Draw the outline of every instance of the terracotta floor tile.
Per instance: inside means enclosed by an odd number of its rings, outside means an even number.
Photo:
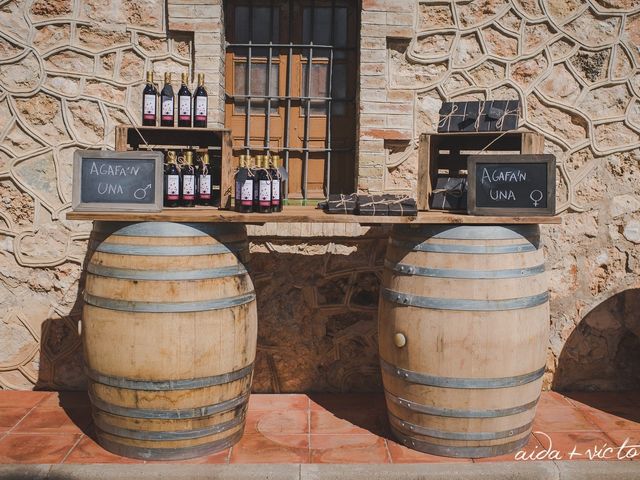
[[[311,410],[319,411],[328,410],[326,411],[357,409],[366,406],[366,408],[386,411],[386,406],[384,394],[375,392],[371,393],[335,394],[327,393],[309,394]]]
[[[83,429],[87,428],[91,422],[91,417],[90,410],[86,408],[66,411],[59,407],[36,407],[18,424],[14,430],[15,433],[83,433]]]
[[[558,432],[554,433],[544,432],[534,432],[534,434],[544,449],[549,451],[549,457],[553,457],[553,452],[559,452],[560,460],[590,460],[590,454],[593,460],[616,460],[615,453],[609,452],[606,457],[598,457],[598,453],[609,447],[615,449],[615,442],[603,432],[595,431],[582,431],[580,432]]]
[[[120,464],[139,463],[144,463],[144,461],[120,456],[107,451],[99,445],[91,438],[85,435],[66,458],[64,463],[89,464],[90,463],[116,463]]]
[[[163,460],[153,461],[149,460],[144,462],[146,464],[227,464],[229,461],[230,452],[230,448],[225,449],[225,450],[218,452],[205,456],[182,460]]]
[[[473,458],[473,463],[499,462],[508,461],[534,461],[532,455],[541,454],[541,460],[547,460],[546,456],[541,452],[544,450],[541,444],[533,434],[531,434],[526,445],[523,447],[516,450],[511,453],[498,456],[474,459]]]
[[[308,410],[277,410],[271,411],[249,410],[246,423],[245,434],[255,433],[270,434],[300,434],[309,432],[309,414]]]
[[[533,428],[534,431],[542,431],[546,433],[553,432],[594,431],[599,429],[594,424],[590,422],[578,408],[572,407],[546,407],[537,410]]]
[[[0,393],[0,407],[15,407],[32,408],[44,400],[56,395],[55,392],[33,391],[20,391],[2,390]]]
[[[623,407],[606,408],[605,411],[590,407],[580,407],[579,409],[587,419],[593,423],[601,430],[606,432],[612,430],[640,430],[640,409],[638,406],[632,407],[621,406]]]
[[[543,408],[557,406],[563,406],[565,407],[574,406],[568,398],[558,392],[550,391],[545,391],[547,392],[542,392],[538,404],[538,408]]]
[[[386,412],[380,412],[366,408],[360,409],[327,411],[311,410],[311,434],[372,434],[386,436],[390,436]]]
[[[466,458],[458,458],[439,456],[421,452],[408,448],[403,445],[392,440],[388,440],[387,443],[388,449],[390,453],[392,463],[471,463],[473,460]]]
[[[274,411],[291,410],[307,410],[309,407],[309,399],[307,395],[303,394],[251,394],[248,404],[249,411],[261,411],[270,410]]]
[[[74,391],[70,392],[56,392],[43,400],[38,406],[41,407],[45,406],[52,407],[59,407],[68,409],[71,408],[89,408],[91,405],[87,392],[77,392]]]
[[[6,431],[10,429],[16,425],[31,409],[27,407],[0,407],[0,431]]]
[[[60,463],[82,435],[76,434],[9,434],[0,440],[0,463],[37,463],[41,464]]]
[[[316,435],[312,434],[310,437],[311,455],[311,463],[336,463],[340,464],[353,463],[374,463],[379,464],[386,463],[390,463],[390,457],[384,439],[371,434],[365,435]]]
[[[245,434],[240,441],[232,447],[230,459],[230,463],[309,463],[309,437],[307,434],[285,435],[277,435]]]
[[[612,430],[606,431],[606,435],[612,439],[617,446],[623,447],[616,452],[619,458],[640,461],[640,431],[636,430]]]

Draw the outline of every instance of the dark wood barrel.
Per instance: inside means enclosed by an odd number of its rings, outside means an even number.
[[[245,226],[235,224],[183,224],[160,222],[128,223],[96,222],[92,233],[84,299],[82,334],[97,441],[106,449],[123,456],[156,460],[192,458],[221,450],[236,443],[243,433],[246,409],[250,393],[257,338],[257,319],[254,287],[243,264],[248,248]]]
[[[418,226],[395,226],[388,245],[379,311],[379,341],[382,372],[390,423],[395,436],[410,448],[438,455],[457,457],[489,457],[511,452],[525,445],[529,437],[542,384],[548,339],[549,317],[547,282],[538,225],[510,226]]]

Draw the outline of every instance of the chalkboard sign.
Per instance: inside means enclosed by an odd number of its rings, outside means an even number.
[[[163,183],[163,155],[159,152],[118,152],[91,150],[78,150],[74,155],[72,199],[72,207],[74,211],[160,211],[162,207]]]
[[[551,155],[530,155],[472,155],[468,157],[468,188],[467,207],[468,213],[475,215],[555,215],[555,157]]]

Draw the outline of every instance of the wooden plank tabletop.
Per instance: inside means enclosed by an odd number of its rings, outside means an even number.
[[[241,213],[209,207],[177,208],[167,208],[160,212],[73,212],[67,213],[67,220],[131,221],[145,221],[190,222],[232,222],[253,224],[274,223],[306,222],[313,223],[358,223],[362,225],[401,224],[562,224],[561,216],[473,216],[462,213],[435,211],[418,212],[418,216],[369,216],[334,214],[328,214],[312,206],[285,206],[282,212],[269,214],[253,213]]]

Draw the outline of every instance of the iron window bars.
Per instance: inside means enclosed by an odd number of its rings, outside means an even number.
[[[333,96],[334,51],[344,52],[357,50],[355,46],[349,46],[349,32],[345,31],[345,46],[335,46],[336,14],[336,0],[330,2],[331,16],[330,31],[330,41],[328,45],[314,44],[316,1],[312,0],[309,5],[310,19],[308,33],[304,31],[305,26],[303,21],[303,38],[308,37],[309,41],[300,43],[280,43],[274,42],[274,33],[279,36],[279,32],[274,32],[274,23],[275,1],[269,0],[269,43],[253,42],[254,32],[253,17],[254,1],[250,0],[246,6],[248,10],[248,42],[226,42],[226,49],[231,52],[246,51],[245,94],[236,94],[232,92],[225,92],[227,99],[232,101],[234,110],[238,103],[242,103],[245,110],[245,133],[244,144],[241,148],[248,155],[253,151],[262,151],[267,153],[271,150],[270,139],[271,109],[272,101],[285,101],[283,146],[277,147],[275,151],[284,152],[284,165],[288,172],[290,152],[303,152],[302,173],[302,199],[308,200],[308,166],[310,153],[326,153],[324,180],[324,190],[327,197],[331,190],[331,152],[354,153],[354,147],[340,148],[332,148],[331,127],[334,100],[346,104],[355,102],[355,97],[347,95],[338,99]],[[323,102],[326,106],[326,132],[324,148],[310,148],[310,123],[312,102]],[[328,58],[327,96],[311,96],[311,84],[314,50],[321,52],[320,58]],[[267,50],[266,95],[252,95],[252,78],[253,54],[255,49]],[[251,108],[252,100],[266,100],[265,119],[266,124],[264,141],[262,146],[251,145]],[[285,95],[271,94],[271,80],[274,50],[279,54],[285,50],[287,57]],[[300,102],[301,107],[304,103],[304,133],[302,147],[291,146],[290,135],[290,124],[292,101]],[[306,53],[306,72],[304,89],[306,95],[295,96],[291,95],[292,85],[292,63],[294,52]],[[293,39],[294,2],[290,0],[288,4],[289,8],[289,40]],[[348,74],[343,78],[347,82]],[[286,189],[283,195],[287,198]]]

